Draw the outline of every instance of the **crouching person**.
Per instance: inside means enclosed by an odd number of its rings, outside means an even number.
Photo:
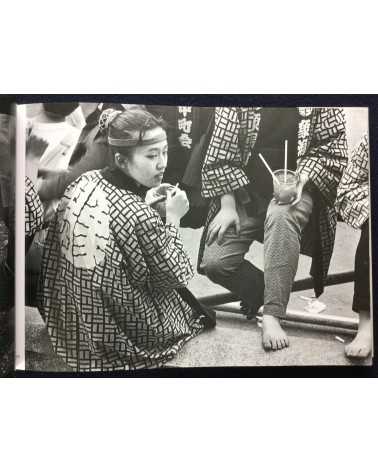
[[[194,272],[178,231],[180,220],[190,208],[185,193],[179,189],[166,196],[165,224],[156,210],[145,201],[147,191],[161,184],[167,164],[167,138],[163,122],[142,109],[135,108],[123,111],[105,111],[100,118],[102,125],[107,131],[107,142],[113,157],[113,164],[107,168],[85,173],[67,188],[48,231],[43,254],[39,309],[46,323],[55,350],[69,366],[78,371],[126,370],[161,366],[174,357],[185,343],[201,332],[203,328],[215,325],[211,314],[202,307],[186,287]]]

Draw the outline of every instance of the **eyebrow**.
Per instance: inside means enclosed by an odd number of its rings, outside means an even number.
[[[153,147],[155,148],[150,148],[146,149],[146,152],[158,151],[162,149],[158,147]],[[162,148],[165,149],[163,148],[168,147],[168,144],[167,144]]]

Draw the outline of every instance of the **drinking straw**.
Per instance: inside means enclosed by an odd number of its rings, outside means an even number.
[[[284,182],[286,185],[287,179],[287,152],[288,142],[289,141],[285,140],[285,154],[284,171]]]
[[[276,176],[275,176],[273,172],[265,160],[261,153],[259,153],[259,156],[265,166],[270,173],[274,181],[275,181],[278,186],[280,185],[280,183]]]

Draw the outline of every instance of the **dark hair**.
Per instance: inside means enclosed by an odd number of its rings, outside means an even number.
[[[58,116],[64,118],[71,114],[79,105],[79,102],[50,102],[48,103],[43,103],[43,107],[46,113],[51,114],[57,115]]]
[[[139,133],[139,141],[142,141],[145,133],[150,130],[159,127],[166,129],[166,123],[162,118],[156,117],[140,106],[135,105],[128,108],[114,118],[109,125],[108,130],[108,136],[112,138],[123,139],[133,138],[136,132]],[[112,146],[110,146],[114,154],[118,152],[127,157],[131,156],[132,148]]]
[[[104,102],[102,105],[101,110],[113,109],[114,110],[123,111],[124,109],[122,103],[110,103]]]

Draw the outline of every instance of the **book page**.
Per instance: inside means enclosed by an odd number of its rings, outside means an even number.
[[[364,237],[369,233],[368,108],[316,107],[208,107],[112,103],[84,103],[79,106],[86,125],[77,130],[69,162],[64,147],[68,117],[51,123],[51,134],[30,132],[48,145],[39,158],[33,161],[41,175],[37,184],[44,217],[28,249],[26,260],[26,370],[52,372],[102,372],[157,368],[287,366],[372,365],[372,333],[369,306],[370,274],[360,275],[360,292],[355,294],[356,251],[370,251]],[[237,211],[226,232],[215,217],[221,196],[232,188]],[[34,130],[48,128],[48,113],[42,112],[32,118]],[[167,207],[167,202],[181,197],[188,207]],[[292,223],[299,224],[293,239]],[[60,127],[60,138],[51,139]],[[173,221],[173,229],[163,223]]]

